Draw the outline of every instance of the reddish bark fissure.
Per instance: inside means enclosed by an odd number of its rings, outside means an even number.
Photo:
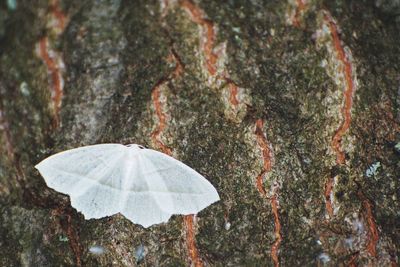
[[[264,196],[266,196],[266,193],[263,182],[263,179],[266,173],[270,171],[272,167],[271,158],[272,156],[270,148],[268,143],[264,135],[263,130],[264,123],[262,119],[258,119],[256,122],[256,128],[255,132],[257,139],[258,146],[260,147],[262,152],[263,158],[263,168],[262,172],[258,175],[256,183],[258,191]]]
[[[54,58],[50,56],[48,45],[48,37],[43,37],[39,42],[39,55],[47,67],[51,82],[51,92],[54,111],[54,123],[57,128],[59,124],[59,115],[61,106],[61,102],[63,94],[63,85],[61,72],[57,62]]]
[[[239,105],[238,93],[239,89],[236,83],[231,80],[226,70],[225,69],[221,75],[217,75],[217,62],[219,58],[219,54],[214,52],[215,41],[216,37],[216,33],[214,23],[208,19],[204,18],[204,11],[190,0],[181,0],[180,3],[183,9],[186,10],[190,17],[193,22],[200,26],[202,30],[201,38],[201,50],[204,55],[206,68],[211,76],[217,76],[217,80],[218,79],[225,81],[229,89],[230,94],[229,99],[230,104],[235,108]]]
[[[306,8],[305,0],[296,0],[296,6],[295,14],[293,18],[292,24],[296,27],[300,27],[301,26],[300,19],[301,14],[303,13]]]
[[[347,264],[347,266],[352,267],[357,267],[356,261],[359,255],[359,252],[357,252],[353,254]]]
[[[172,74],[165,78],[163,78],[153,87],[152,92],[152,99],[154,107],[158,120],[158,124],[155,130],[151,133],[151,137],[152,141],[156,144],[161,151],[168,155],[172,155],[172,150],[161,141],[161,136],[166,126],[166,120],[167,116],[163,110],[163,105],[160,99],[162,87],[166,85],[171,79],[179,77],[183,71],[183,66],[179,57],[176,52],[172,48],[171,53],[169,58],[176,62],[176,66]]]
[[[62,75],[62,71],[63,65],[61,57],[58,52],[54,51],[50,48],[51,44],[50,44],[48,36],[44,36],[44,37],[40,39],[38,46],[38,55],[42,60],[46,66],[48,71],[50,83],[50,87],[51,97],[52,102],[54,111],[54,127],[57,128],[60,121],[59,116],[63,94],[63,88],[64,84]],[[60,6],[58,0],[51,0],[49,8],[50,14],[55,22],[55,24],[50,24],[50,30],[54,30],[57,37],[63,32],[66,26],[67,18]]]
[[[279,206],[277,198],[278,196],[276,192],[273,195],[270,200],[273,213],[274,217],[275,231],[275,241],[272,246],[271,249],[271,256],[274,262],[274,266],[278,267],[280,265],[279,256],[278,256],[280,245],[282,241],[281,228],[281,224],[280,222],[278,206]]]
[[[216,64],[218,57],[213,51],[215,39],[216,38],[215,31],[213,23],[209,20],[204,18],[204,12],[196,5],[192,1],[188,0],[181,0],[180,3],[183,8],[187,11],[191,18],[193,22],[201,26],[203,32],[201,40],[202,44],[201,50],[204,52],[205,62],[207,69],[211,76],[215,75],[217,71]]]
[[[357,193],[357,194],[359,198],[362,202],[362,206],[364,210],[365,216],[365,218],[368,224],[369,239],[368,240],[366,248],[367,252],[373,257],[377,257],[376,247],[379,240],[379,235],[375,220],[373,213],[373,209],[372,205],[370,201],[364,194],[360,189]]]
[[[152,141],[156,144],[163,153],[170,155],[172,155],[172,150],[161,141],[160,137],[162,133],[166,126],[166,116],[164,112],[163,111],[162,103],[160,101],[160,92],[162,84],[159,84],[154,87],[152,91],[152,97],[153,103],[156,113],[159,122],[157,128],[153,131],[151,135]]]
[[[331,16],[326,12],[324,18],[329,27],[338,60],[342,63],[344,67],[343,71],[345,79],[344,98],[344,104],[342,108],[342,117],[343,119],[340,126],[336,131],[331,143],[332,148],[336,152],[337,160],[337,164],[342,165],[345,163],[345,154],[341,146],[341,142],[343,137],[349,129],[351,121],[351,113],[353,101],[353,97],[355,89],[353,78],[353,70],[352,64],[348,58],[340,40],[338,32],[338,28],[336,24],[333,20]]]
[[[263,160],[263,169],[257,178],[256,182],[256,186],[259,192],[263,198],[268,198],[267,193],[264,187],[263,183],[263,179],[266,173],[270,172],[272,168],[272,152],[269,144],[263,132],[264,121],[262,119],[258,119],[256,122],[255,134],[257,138],[257,142],[262,152]],[[280,265],[279,256],[279,248],[282,241],[281,226],[279,214],[279,210],[278,195],[276,190],[273,190],[273,195],[269,198],[274,218],[275,232],[275,240],[271,248],[271,257],[276,267]]]
[[[61,8],[58,0],[51,0],[50,6],[50,10],[51,14],[55,19],[57,22],[57,23],[56,27],[61,31],[63,31],[65,29],[66,25],[66,16]]]
[[[239,89],[237,85],[231,80],[228,78],[224,78],[228,85],[230,92],[230,96],[229,100],[231,105],[235,108],[239,105],[238,94]]]
[[[191,264],[196,267],[200,267],[204,266],[199,256],[198,250],[196,245],[195,234],[195,215],[186,215],[185,217],[184,215],[184,220],[186,231],[186,235],[187,249],[189,253],[191,261]]]
[[[353,97],[356,87],[353,78],[353,66],[343,46],[339,35],[339,31],[336,23],[331,16],[328,11],[324,11],[324,20],[327,24],[330,32],[338,61],[342,62],[343,68],[342,70],[345,78],[344,99],[344,103],[341,110],[342,116],[342,122],[332,138],[331,145],[336,154],[336,163],[339,165],[344,165],[346,161],[345,154],[343,150],[341,142],[343,137],[349,129],[351,122],[351,114],[353,103]],[[371,256],[375,257],[377,256],[376,247],[379,240],[379,235],[375,221],[371,202],[364,195],[360,189],[357,194],[362,203],[362,205],[365,210],[366,216],[366,220],[368,224],[368,231],[369,235],[366,249]],[[326,183],[325,187],[326,207],[328,214],[332,217],[333,215],[332,200],[331,196],[333,191],[334,177],[330,177]]]
[[[55,216],[59,216],[59,223],[62,229],[66,234],[67,238],[68,236],[68,241],[73,252],[74,253],[76,266],[81,267],[82,265],[81,257],[82,253],[82,246],[80,243],[78,232],[74,230],[72,219],[72,209],[69,207],[60,206],[52,210]],[[66,223],[63,223],[62,218],[63,217],[67,218],[66,219]]]
[[[65,230],[70,241],[70,245],[74,253],[76,259],[76,263],[78,267],[82,266],[81,261],[81,254],[82,248],[80,243],[79,236],[72,226],[72,218],[71,214],[67,213],[63,213],[67,216],[67,225]]]
[[[352,76],[352,66],[346,54],[338,33],[338,28],[335,22],[328,12],[324,10],[324,22],[328,25],[333,44],[336,54],[337,59],[345,67],[341,70],[343,73],[345,78],[344,99],[344,103],[342,109],[342,121],[338,129],[336,130],[331,142],[331,146],[336,155],[336,162],[339,166],[345,164],[345,154],[341,146],[341,142],[344,135],[349,130],[351,119],[351,112],[353,100],[353,96],[355,89],[354,82]],[[332,196],[334,189],[334,177],[329,177],[325,185],[325,190],[326,210],[330,218],[334,215],[333,202]]]

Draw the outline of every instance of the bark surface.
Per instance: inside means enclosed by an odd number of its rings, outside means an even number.
[[[400,252],[400,1],[338,1],[294,0],[280,1],[142,0],[35,1],[22,0],[0,2],[0,266],[322,266],[398,266]],[[168,223],[144,229],[119,215],[88,221],[70,205],[69,197],[48,188],[33,166],[46,157],[60,151],[80,146],[105,142],[141,144],[174,156],[204,175],[216,187],[222,199],[194,216],[173,216]]]

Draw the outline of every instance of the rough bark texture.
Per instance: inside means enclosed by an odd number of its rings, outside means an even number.
[[[203,266],[397,266],[400,255],[400,125],[400,1],[371,0],[335,1],[297,0],[278,1],[144,0],[34,1],[0,2],[0,266],[13,266]],[[221,200],[195,216],[175,216],[167,223],[145,229],[118,215],[97,220],[87,220],[70,205],[68,197],[48,188],[33,166],[47,156],[66,149],[103,142],[138,143],[173,155],[206,176],[220,193]],[[93,246],[101,246],[103,253],[93,253]]]

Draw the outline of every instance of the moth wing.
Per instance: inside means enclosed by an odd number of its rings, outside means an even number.
[[[82,212],[86,219],[95,218],[99,218],[112,215],[119,212],[120,204],[121,187],[123,186],[123,173],[124,173],[122,160],[126,157],[127,149],[125,146],[117,144],[98,144],[100,145],[87,146],[73,149],[61,152],[47,158],[35,166],[44,178],[48,186],[58,191],[69,195],[71,199],[71,203],[73,207]]]
[[[148,227],[152,225],[168,221],[172,214],[165,211],[161,210],[153,195],[147,182],[143,177],[143,174],[147,166],[143,164],[142,158],[140,155],[141,150],[137,150],[133,152],[131,150],[123,168],[125,170],[124,179],[124,189],[121,193],[120,197],[121,201],[120,212],[127,218],[134,223],[139,224],[145,227]]]
[[[179,161],[167,155],[157,151],[149,149],[141,149],[140,156],[141,171],[140,176],[146,183],[149,191],[159,209],[168,214],[195,214],[206,207],[220,199],[216,190],[211,183],[196,171]]]

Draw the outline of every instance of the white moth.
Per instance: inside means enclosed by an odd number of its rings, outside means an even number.
[[[125,146],[120,144],[100,144],[63,151],[47,158],[35,166],[44,178],[48,186],[58,191],[69,195],[71,199],[71,205],[83,214],[86,219],[99,218],[120,213],[133,222],[146,227],[168,221],[172,214],[195,214],[211,204],[219,200],[219,196],[215,188],[201,175],[183,163],[163,153],[134,144]]]

